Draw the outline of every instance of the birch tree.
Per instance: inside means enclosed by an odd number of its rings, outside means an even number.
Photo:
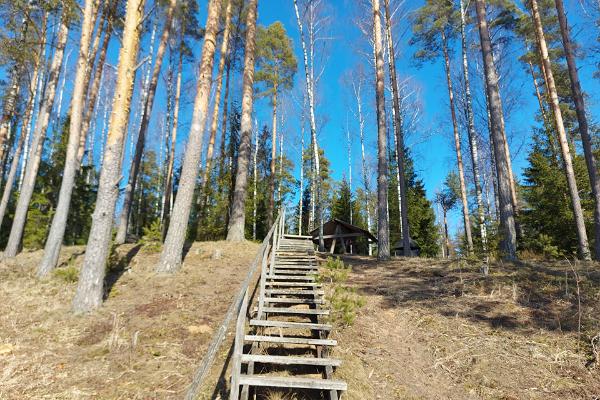
[[[110,246],[113,216],[118,195],[118,183],[120,179],[123,150],[135,77],[135,70],[138,53],[144,7],[144,0],[128,0],[126,4],[126,11],[121,51],[120,50],[114,99],[109,131],[101,170],[96,203],[86,249],[85,256],[72,306],[75,313],[83,313],[92,311],[101,305],[104,292],[104,279]]]

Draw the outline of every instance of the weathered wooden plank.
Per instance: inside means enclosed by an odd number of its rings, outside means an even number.
[[[326,358],[312,358],[306,357],[284,356],[258,355],[245,354],[242,357],[242,362],[252,362],[266,364],[293,365],[325,366],[337,367],[341,365],[342,361],[338,359]]]
[[[275,295],[273,294],[280,295],[324,295],[324,290],[301,290],[279,289],[266,289],[265,292],[266,294]]]
[[[311,282],[283,282],[269,281],[265,283],[268,286],[292,287],[319,287],[319,289],[322,285],[317,283]]]
[[[268,320],[258,320],[254,319],[250,321],[250,326],[273,327],[281,328],[298,329],[306,329],[315,330],[328,331],[332,330],[332,325],[326,324],[313,323],[293,322],[284,321]]]
[[[291,377],[265,376],[251,375],[243,375],[239,378],[241,383],[253,386],[270,387],[296,388],[303,389],[332,390],[336,390],[347,391],[347,385],[346,381],[309,378]]]
[[[318,339],[310,338],[288,337],[275,336],[253,335],[246,335],[244,338],[245,341],[250,342],[266,342],[271,343],[294,344],[306,345],[327,346],[337,346],[337,341],[333,339]]]
[[[273,303],[296,304],[324,304],[324,301],[319,299],[294,298],[280,298],[268,297],[264,299],[269,303]]]
[[[274,307],[266,307],[262,309],[266,313],[286,314],[307,315],[329,315],[329,310],[309,309],[300,309],[288,308],[280,307],[282,308]]]
[[[304,276],[294,275],[296,276],[288,275],[267,275],[267,279],[285,281],[293,280],[294,281],[300,280],[301,281],[315,282],[315,277],[313,276]]]

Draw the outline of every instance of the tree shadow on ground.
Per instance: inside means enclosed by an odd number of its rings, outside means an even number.
[[[462,316],[473,322],[486,324],[492,328],[528,332],[540,329],[551,331],[579,331],[579,314],[598,315],[592,308],[600,308],[594,301],[594,295],[600,287],[600,274],[585,264],[574,266],[579,275],[579,296],[577,292],[577,284],[569,263],[543,263],[492,264],[488,277],[480,273],[478,265],[459,264],[452,260],[396,258],[383,263],[368,257],[344,256],[343,261],[352,267],[353,272],[349,281],[364,295],[383,296],[383,306],[389,308],[417,306],[428,308],[446,317]]]
[[[106,274],[104,284],[105,290],[104,301],[108,298],[112,289],[116,283],[120,278],[128,269],[128,267],[134,257],[138,254],[142,247],[142,244],[136,244],[123,255],[122,256],[118,254],[115,256],[116,260],[112,260],[111,264]]]

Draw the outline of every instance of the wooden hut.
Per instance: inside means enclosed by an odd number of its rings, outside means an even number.
[[[403,256],[404,254],[404,245],[402,240],[400,240],[394,245],[393,250],[394,255],[399,256]],[[420,247],[411,237],[410,241],[411,255],[415,256],[419,256],[420,254]]]
[[[323,225],[323,237],[326,249],[332,254],[335,252],[337,246],[343,254],[355,252],[356,247],[356,241],[360,238],[365,238],[368,244],[377,243],[377,239],[368,231],[359,227],[337,219],[331,219]],[[319,239],[319,228],[315,228],[310,234],[314,243],[318,245]]]

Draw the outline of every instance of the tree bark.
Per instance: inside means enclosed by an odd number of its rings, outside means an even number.
[[[275,198],[275,179],[276,161],[277,139],[277,87],[275,84],[272,100],[273,107],[272,118],[271,147],[270,173],[269,180],[269,186],[268,195],[269,197],[267,209],[267,227],[270,228],[273,223],[273,217]]]
[[[466,107],[465,111],[468,125],[468,135],[472,164],[474,184],[475,188],[480,232],[482,243],[482,249],[486,259],[488,255],[487,236],[487,231],[483,201],[481,181],[479,166],[479,153],[475,128],[471,94],[467,49],[465,8],[464,10],[463,0],[460,0],[461,24],[461,43],[463,67],[463,73],[465,85],[465,89]]]
[[[467,243],[467,248],[468,254],[472,254],[473,250],[473,244],[468,204],[466,184],[464,174],[464,170],[461,147],[461,142],[455,110],[453,87],[451,77],[450,62],[447,45],[447,40],[443,29],[441,32],[442,41],[442,45],[449,98],[449,102],[453,127],[454,138],[458,172],[460,187],[460,196],[462,205],[463,221]]]
[[[585,108],[585,104],[580,82],[568,24],[563,4],[563,0],[555,0],[558,17],[570,80],[571,90],[573,96],[583,148],[585,158],[594,202],[594,255],[596,260],[600,260],[600,178],[598,175],[598,169],[593,149]]]
[[[125,243],[132,204],[139,171],[144,150],[147,131],[151,116],[154,100],[167,43],[169,36],[172,23],[172,19],[177,0],[170,0],[166,13],[166,17],[157,52],[154,66],[145,99],[144,108],[141,121],[134,153],[131,163],[127,185],[124,193],[123,208],[120,215],[115,241],[116,245]]]
[[[206,156],[206,161],[201,184],[200,195],[204,198],[205,192],[210,176],[210,172],[212,164],[217,131],[218,127],[221,95],[223,87],[223,76],[227,59],[229,55],[229,46],[231,25],[232,7],[232,0],[226,0],[225,18],[223,35],[220,50],[217,77],[215,84],[216,89],[215,93],[213,110],[210,128],[210,133]],[[226,105],[224,106],[223,114],[224,114],[223,122],[225,127],[227,115]],[[206,203],[203,199],[201,206],[205,206]],[[227,86],[229,83],[229,78],[227,78]],[[228,98],[228,89],[226,95]],[[229,74],[229,69],[227,73]]]
[[[92,20],[93,0],[86,0],[84,5],[79,54],[73,92],[71,98],[69,133],[63,176],[59,193],[58,202],[46,242],[43,259],[38,268],[37,273],[39,277],[45,276],[56,266],[65,231],[76,174],[78,168],[77,159],[77,150],[78,150],[85,91],[84,80],[87,69],[88,59],[87,55],[91,33],[90,25]]]
[[[388,47],[389,66],[393,99],[394,117],[394,128],[396,147],[399,180],[398,184],[400,189],[401,231],[404,251],[404,255],[409,257],[412,256],[410,241],[410,230],[408,218],[408,202],[405,172],[404,136],[400,102],[400,96],[396,73],[394,45],[392,33],[390,9],[389,4],[389,0],[384,0],[385,6],[385,11],[386,31]]]
[[[63,13],[57,37],[56,47],[49,70],[47,86],[45,92],[43,101],[41,102],[34,133],[31,151],[31,157],[25,168],[24,182],[20,192],[16,207],[10,234],[4,253],[4,257],[14,257],[20,250],[22,237],[25,226],[30,201],[34,191],[35,185],[43,150],[43,146],[46,136],[54,101],[64,55],[64,51],[68,37],[69,27],[67,21],[67,10],[63,10]]]
[[[253,157],[253,223],[252,236],[253,240],[257,240],[257,219],[256,221],[257,213],[257,182],[258,178],[257,159],[259,146],[258,131],[258,126],[255,126],[255,141]]]
[[[185,238],[194,195],[196,180],[199,171],[203,134],[209,102],[217,34],[222,0],[211,0],[208,5],[208,10],[202,54],[198,74],[197,89],[188,141],[183,163],[179,187],[161,257],[156,269],[157,273],[173,273],[180,269],[182,261],[182,255]]]
[[[376,65],[375,87],[378,131],[378,187],[377,191],[378,195],[378,260],[388,260],[390,257],[388,216],[387,210],[388,204],[388,177],[387,148],[386,121],[384,71],[384,65],[382,39],[381,24],[381,13],[379,0],[372,0],[374,43],[374,49]]]
[[[255,44],[257,12],[258,0],[250,0],[248,4],[248,10],[246,20],[246,40],[242,94],[241,137],[237,162],[235,184],[231,208],[231,214],[227,236],[227,240],[235,242],[243,241],[245,236],[245,207],[249,158],[250,154],[252,126],[253,92],[255,61]]]
[[[126,11],[121,51],[120,50],[114,99],[109,131],[100,177],[96,204],[92,219],[92,223],[76,293],[72,305],[74,313],[83,313],[92,311],[101,305],[104,292],[104,281],[107,261],[109,256],[113,216],[118,195],[118,184],[120,179],[124,139],[128,124],[132,93],[135,80],[135,67],[138,54],[144,7],[144,0],[127,0]]]
[[[173,113],[173,124],[171,130],[170,146],[166,172],[165,191],[163,209],[164,207],[163,226],[162,238],[166,238],[166,227],[169,223],[172,206],[173,181],[175,150],[178,130],[179,110],[181,91],[182,76],[183,54],[182,48],[183,46],[183,33],[181,31],[180,48],[176,83]]]
[[[509,165],[503,143],[502,109],[499,94],[498,76],[494,62],[491,42],[486,17],[485,0],[476,0],[476,8],[482,53],[484,64],[486,89],[488,101],[492,142],[495,158],[498,186],[498,193],[500,210],[500,223],[499,230],[501,241],[500,246],[502,259],[510,260],[517,259],[516,244],[516,232],[509,176]]]
[[[556,126],[562,155],[565,172],[572,204],[578,240],[578,249],[580,257],[586,260],[591,259],[584,219],[580,198],[573,168],[569,145],[567,138],[554,79],[543,29],[538,7],[537,0],[530,0],[532,14],[534,22],[536,35],[542,58],[541,60],[545,67],[547,78],[546,84],[550,98],[550,104],[553,111]]]

